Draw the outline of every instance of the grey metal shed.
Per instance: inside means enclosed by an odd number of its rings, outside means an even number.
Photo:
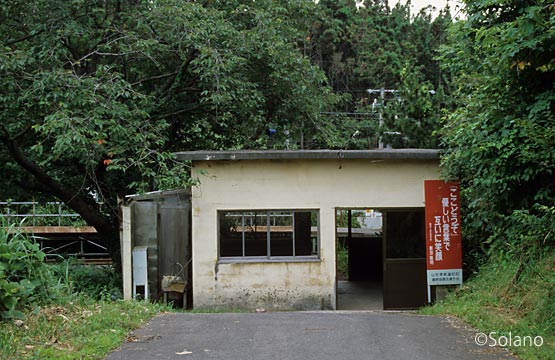
[[[122,262],[124,277],[124,297],[129,300],[134,292],[133,285],[133,265],[132,252],[135,247],[147,247],[148,298],[153,299],[158,299],[162,297],[162,277],[169,275],[180,275],[187,284],[191,284],[190,278],[190,260],[191,256],[190,229],[190,189],[176,189],[178,190],[160,191],[143,194],[127,196],[122,209],[123,216],[122,243]]]

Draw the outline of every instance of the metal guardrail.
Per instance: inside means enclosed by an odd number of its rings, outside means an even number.
[[[39,242],[40,250],[44,252],[46,256],[46,261],[58,260],[60,258],[60,254],[64,254],[67,256],[75,257],[87,261],[102,263],[107,263],[111,262],[109,253],[107,248],[94,241],[81,236],[77,238],[72,240],[52,240],[41,238],[35,239]],[[52,246],[54,242],[56,245]]]
[[[46,255],[46,261],[55,261],[60,258],[60,255],[71,256],[83,259],[85,263],[106,264],[111,262],[107,248],[97,242],[97,232],[92,232],[84,221],[79,214],[73,212],[62,202],[44,202],[40,203],[35,201],[1,201],[0,206],[0,226],[14,226],[22,231],[34,233],[33,239],[39,244],[40,248]]]
[[[41,203],[34,201],[21,202],[13,201],[4,201],[0,203],[0,218],[6,221],[5,225],[24,226],[79,226],[86,225],[79,214],[71,212],[63,202],[51,202]],[[66,220],[71,219],[71,221]]]

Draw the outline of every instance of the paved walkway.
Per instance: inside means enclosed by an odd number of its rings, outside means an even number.
[[[338,297],[338,310],[383,310],[383,297],[382,282],[358,281],[338,281],[337,287]]]
[[[345,360],[396,359],[425,360],[508,359],[514,359],[505,350],[487,347],[480,347],[474,343],[475,332],[448,319],[437,317],[416,315],[408,313],[331,311],[322,312],[307,312],[196,314],[164,314],[156,317],[142,329],[135,331],[121,347],[108,356],[108,360],[135,359],[182,359],[287,360]]]

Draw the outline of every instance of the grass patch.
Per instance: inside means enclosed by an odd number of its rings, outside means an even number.
[[[125,340],[128,333],[142,325],[153,316],[162,311],[170,311],[169,307],[144,302],[112,301],[96,301],[81,299],[79,301],[69,302],[63,305],[52,305],[30,312],[22,323],[11,321],[0,322],[0,359],[102,359]]]
[[[484,333],[496,332],[495,337],[504,336],[532,336],[530,337],[542,336],[544,344],[540,347],[532,346],[507,346],[511,351],[523,359],[555,359],[555,254],[546,251],[540,255],[529,260],[518,259],[508,256],[500,256],[493,258],[481,268],[479,273],[472,279],[466,283],[464,287],[453,292],[433,306],[422,309],[423,314],[436,314],[457,316]]]
[[[44,264],[45,255],[34,240],[13,227],[8,230],[0,226],[0,359],[102,359],[125,340],[127,334],[161,311],[168,311],[171,307],[143,302],[127,302],[115,300],[121,297],[121,277],[109,266],[102,267],[86,265],[74,259],[68,259],[52,265]]]

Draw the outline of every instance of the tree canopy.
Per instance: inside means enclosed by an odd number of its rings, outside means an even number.
[[[334,91],[349,96],[350,101],[343,102],[335,108],[336,112],[367,114],[358,121],[351,119],[336,120],[338,127],[346,127],[351,131],[348,135],[341,133],[335,143],[340,146],[369,146],[364,142],[357,144],[349,139],[355,129],[362,137],[369,136],[375,139],[381,134],[388,144],[397,147],[437,147],[437,137],[431,134],[439,128],[442,111],[447,105],[446,97],[450,95],[449,87],[450,79],[440,70],[440,62],[437,58],[439,46],[444,42],[447,29],[452,21],[448,7],[440,11],[434,19],[427,7],[415,15],[410,12],[410,4],[397,4],[391,8],[388,1],[378,0],[363,1],[357,8],[353,0],[320,1],[321,14],[312,27],[310,39],[306,51],[314,63],[324,70]],[[384,128],[378,128],[378,113],[383,110],[387,119]],[[391,91],[383,100],[379,95],[382,88]],[[376,90],[373,94],[366,90]]]
[[[468,19],[453,25],[450,35],[451,39],[443,51],[443,64],[456,78],[456,110],[449,115],[442,133],[443,145],[447,151],[442,165],[448,176],[461,179],[466,205],[465,237],[471,253],[488,251],[489,246],[521,256],[531,249],[539,249],[554,243],[553,221],[555,216],[555,181],[552,173],[555,168],[555,46],[555,8],[552,1],[480,1],[466,1]]]
[[[251,1],[111,0],[105,1],[14,0],[0,4],[0,157],[5,170],[0,177],[0,198],[56,197],[66,203],[106,238],[114,238],[118,227],[116,199],[132,192],[186,186],[188,168],[174,160],[173,152],[180,150],[267,148],[269,128],[277,129],[273,146],[283,147],[290,142],[292,147],[322,147],[375,146],[370,140],[358,144],[352,131],[362,126],[358,119],[337,123],[324,114],[330,111],[368,112],[371,100],[366,90],[373,87],[394,87],[407,100],[389,111],[390,117],[383,129],[378,129],[376,116],[364,120],[368,126],[367,136],[376,138],[379,131],[403,129],[406,140],[396,146],[435,146],[434,142],[427,142],[429,135],[438,126],[439,102],[426,91],[446,87],[435,56],[450,20],[448,10],[435,20],[425,11],[413,16],[406,5],[391,7],[383,0],[366,1],[361,9],[353,1],[269,0]]]
[[[302,124],[306,133],[318,128],[319,112],[339,99],[327,86],[324,73],[299,51],[306,37],[316,5],[310,1],[181,1],[173,0],[141,1],[20,1],[16,0],[0,4],[0,159],[5,170],[0,178],[1,198],[8,198],[18,194],[44,194],[61,199],[83,216],[86,221],[108,236],[113,236],[117,229],[116,196],[136,191],[184,185],[186,167],[173,161],[172,152],[176,150],[249,148],[266,145],[265,132],[268,127],[279,125],[295,131]],[[99,197],[109,212],[100,212],[95,196]]]

